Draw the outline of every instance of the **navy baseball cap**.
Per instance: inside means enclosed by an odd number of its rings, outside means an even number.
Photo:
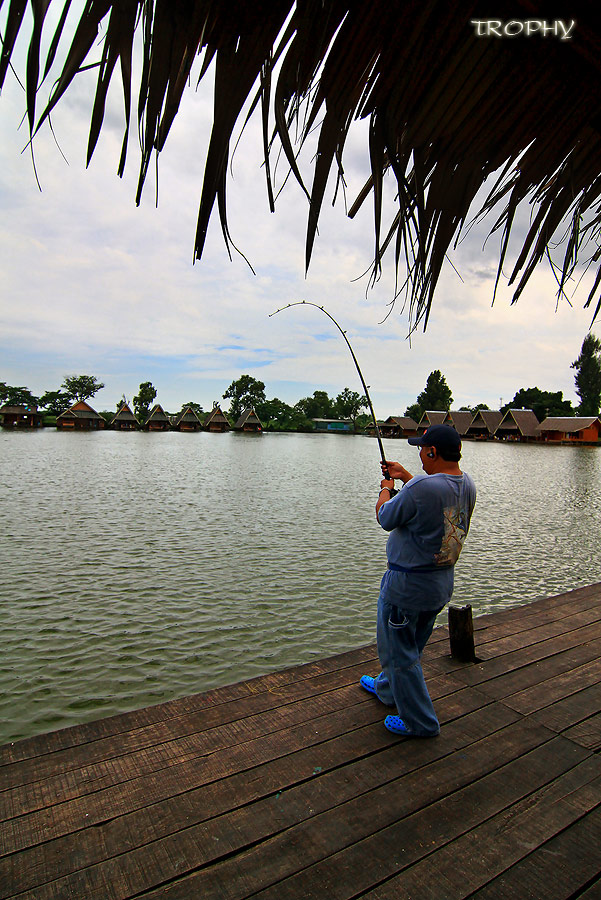
[[[408,438],[408,443],[415,446],[434,446],[439,452],[444,453],[445,451],[456,452],[460,452],[461,446],[461,440],[459,434],[453,427],[441,424],[437,424],[429,427],[421,436],[413,438]]]

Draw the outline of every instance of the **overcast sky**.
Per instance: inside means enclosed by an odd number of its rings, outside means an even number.
[[[171,412],[192,399],[208,409],[242,373],[264,381],[267,395],[292,403],[320,388],[334,396],[346,386],[360,391],[359,379],[341,335],[319,310],[293,308],[270,318],[270,312],[302,299],[323,305],[345,328],[367,380],[378,418],[401,413],[416,399],[432,369],[441,369],[453,393],[453,408],[484,402],[494,409],[524,386],[559,392],[576,403],[571,362],[576,358],[591,321],[591,311],[582,309],[591,280],[587,275],[574,296],[572,309],[564,300],[557,306],[554,279],[548,267],[542,265],[517,305],[509,306],[509,290],[501,290],[491,308],[498,244],[494,236],[482,247],[488,229],[473,230],[451,257],[460,275],[447,263],[438,286],[430,324],[407,340],[408,323],[398,304],[383,324],[394,287],[392,256],[378,285],[366,295],[367,279],[359,277],[369,268],[374,249],[370,203],[354,221],[347,218],[340,197],[335,207],[325,203],[309,274],[303,274],[307,204],[297,186],[289,181],[273,215],[269,214],[256,127],[249,128],[236,152],[228,185],[229,222],[233,239],[253,265],[256,275],[239,255],[228,259],[217,215],[213,217],[203,259],[192,265],[194,236],[211,115],[211,87],[188,89],[159,164],[159,205],[155,207],[155,176],[150,170],[141,206],[135,207],[138,155],[136,129],[133,125],[125,179],[116,176],[123,130],[122,100],[117,89],[90,169],[84,168],[94,75],[83,77],[52,118],[59,149],[47,126],[35,139],[35,160],[42,191],[36,185],[25,125],[18,127],[26,105],[23,92],[10,72],[0,102],[0,180],[1,354],[0,381],[28,387],[35,395],[58,388],[66,374],[93,374],[106,385],[92,402],[97,409],[113,409],[123,394],[131,401],[142,381],[152,381],[159,402]],[[348,141],[345,169],[350,203],[369,173],[364,130],[359,126]],[[22,34],[20,60],[26,50]]]

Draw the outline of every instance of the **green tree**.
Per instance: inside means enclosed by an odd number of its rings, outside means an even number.
[[[250,407],[255,408],[260,404],[265,401],[265,384],[249,375],[243,375],[231,383],[224,394],[222,399],[231,399],[229,414],[235,423],[245,409]]]
[[[87,375],[71,375],[66,377],[60,387],[69,394],[73,401],[86,400],[94,396],[99,391],[104,388],[104,384],[99,382],[95,376]]]
[[[0,405],[7,403],[13,405],[38,406],[39,399],[30,392],[29,389],[23,386],[11,386],[5,383],[0,383]]]
[[[40,399],[40,406],[47,411],[47,413],[54,416],[58,416],[72,405],[72,398],[70,394],[60,390],[55,391],[50,391],[43,394]]]
[[[326,392],[321,390],[316,390],[311,397],[303,398],[296,403],[294,408],[303,414],[307,419],[322,418],[333,418],[335,415],[333,403]]]
[[[413,419],[418,424],[423,413],[423,411],[418,403],[415,403],[407,407],[405,411],[405,415]]]
[[[574,410],[570,401],[563,398],[563,393],[542,391],[537,387],[527,389],[523,388],[518,391],[511,402],[503,406],[501,410],[504,414],[510,409],[532,409],[540,423],[548,416],[574,416]]]
[[[304,432],[313,430],[313,424],[300,410],[285,403],[278,398],[275,398],[256,405],[255,410],[265,430],[278,431],[300,431]]]
[[[576,369],[575,382],[576,392],[580,399],[578,410],[581,415],[590,416],[599,415],[601,404],[601,341],[590,332],[584,339],[579,356],[570,367]]]
[[[368,403],[367,398],[357,392],[345,387],[343,391],[337,395],[333,405],[334,414],[340,418],[351,419],[353,424],[353,429],[356,430],[357,418],[361,409],[368,409]]]
[[[133,398],[134,412],[139,422],[144,423],[149,415],[151,405],[158,393],[150,381],[139,384],[139,393]]]
[[[416,402],[407,408],[405,415],[409,416],[418,422],[425,411],[436,411],[450,410],[453,399],[451,391],[447,383],[445,378],[439,370],[433,370],[428,377],[425,388],[418,396]]]

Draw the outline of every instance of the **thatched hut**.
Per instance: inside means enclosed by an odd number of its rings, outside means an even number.
[[[165,412],[160,404],[155,404],[152,409],[146,421],[143,426],[144,430],[151,431],[168,431],[171,427],[171,422],[169,417]]]
[[[233,4],[217,0],[152,3],[141,0],[85,4],[71,47],[61,19],[54,41],[47,32],[60,17],[48,2],[33,5],[36,11],[24,76],[30,135],[40,128],[82,69],[99,65],[96,96],[91,117],[88,161],[97,145],[112,75],[120,71],[126,113],[125,137],[117,171],[124,173],[129,134],[132,72],[139,73],[137,114],[141,151],[138,201],[154,154],[168,152],[167,137],[187,86],[197,81],[192,69],[201,54],[201,78],[216,63],[214,122],[206,161],[195,242],[195,257],[201,257],[216,199],[227,244],[226,183],[230,144],[249,100],[267,117],[264,132],[265,175],[270,208],[275,208],[272,162],[283,149],[291,170],[309,198],[305,257],[309,264],[332,168],[342,176],[349,129],[357,119],[369,121],[369,176],[348,213],[351,217],[374,195],[374,278],[378,277],[386,248],[397,246],[396,260],[407,260],[411,322],[426,321],[445,257],[467,221],[470,207],[488,178],[492,186],[480,209],[501,236],[498,273],[500,279],[514,222],[522,222],[521,208],[532,205],[531,223],[518,243],[508,281],[517,300],[538,264],[549,255],[559,261],[559,292],[563,290],[588,235],[593,239],[586,257],[596,262],[601,211],[601,137],[598,108],[601,44],[597,4],[579,3],[560,12],[575,19],[536,19],[546,7],[523,0],[496,0],[492,20],[490,7],[477,2],[450,4],[444,0],[373,0],[369,4],[342,0],[275,0]],[[8,8],[0,66],[0,90],[9,68],[25,5],[14,1]],[[387,222],[381,196],[386,173],[392,179],[398,205]],[[301,172],[298,161],[303,143],[317,139],[317,148],[311,155],[313,172]],[[41,111],[35,107],[44,77],[52,84],[48,106]],[[144,65],[130,65],[136,41],[141,40]],[[601,282],[601,269],[588,298],[596,301]]]
[[[6,403],[0,409],[0,424],[2,427],[21,428],[36,428],[41,426],[43,416],[42,413],[38,412],[37,406],[33,406],[29,404],[14,404]]]
[[[185,407],[175,418],[173,424],[174,430],[185,432],[196,432],[202,430],[203,424],[195,410],[191,407]]]
[[[445,417],[443,424],[451,425],[462,437],[466,435],[474,417],[472,413],[468,410],[457,410],[453,411],[449,411]]]
[[[103,417],[84,400],[80,400],[75,403],[68,409],[58,415],[56,419],[56,425],[57,429],[87,430],[97,430],[105,428],[106,423]]]
[[[533,411],[529,409],[510,409],[506,413],[495,432],[495,437],[504,440],[508,440],[526,442],[535,441],[538,436],[538,429],[539,423]]]
[[[234,430],[250,433],[262,433],[262,424],[254,409],[248,408],[243,411],[234,426]]]
[[[382,437],[391,438],[405,438],[417,436],[418,425],[411,417],[405,416],[390,416],[383,422],[378,422],[379,431]],[[375,434],[375,428],[372,421],[367,427],[368,433]]]
[[[222,432],[229,431],[231,427],[229,421],[222,411],[219,405],[215,404],[204,424],[204,429],[208,431],[217,433]]]
[[[479,410],[474,416],[465,436],[468,438],[481,439],[489,439],[494,436],[498,427],[503,419],[503,412],[496,410]]]
[[[418,434],[423,434],[431,425],[444,424],[447,415],[447,411],[425,411],[422,415],[418,424]]]
[[[139,424],[138,420],[125,401],[120,407],[118,411],[111,421],[109,427],[115,430],[125,431],[130,430],[134,430],[138,428]]]

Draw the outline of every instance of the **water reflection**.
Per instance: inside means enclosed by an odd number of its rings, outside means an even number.
[[[370,642],[374,637],[375,601],[385,558],[386,535],[377,527],[373,512],[380,477],[377,444],[368,438],[324,435],[245,435],[112,433],[68,434],[47,430],[26,434],[0,433],[2,504],[0,508],[3,629],[0,638],[0,742],[188,694]],[[483,612],[601,580],[598,546],[601,492],[600,449],[466,443],[463,464],[476,480],[479,494],[470,535],[456,573],[456,599]],[[404,442],[388,441],[386,454],[418,472],[417,451]]]

